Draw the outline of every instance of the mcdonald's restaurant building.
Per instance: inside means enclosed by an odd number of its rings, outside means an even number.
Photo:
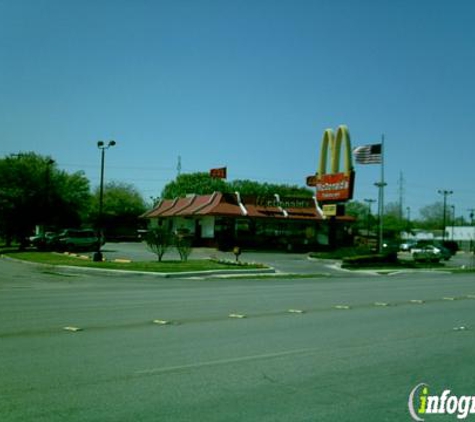
[[[149,221],[149,227],[165,227],[175,233],[184,233],[192,237],[194,246],[207,246],[227,250],[236,246],[260,249],[279,249],[291,251],[303,251],[323,249],[328,246],[331,238],[340,246],[352,244],[352,225],[354,218],[347,216],[337,216],[326,219],[320,211],[314,198],[289,197],[281,198],[277,195],[269,197],[259,197],[245,196],[241,197],[239,193],[231,194],[216,192],[208,195],[189,195],[184,197],[160,201],[153,209],[141,216]]]

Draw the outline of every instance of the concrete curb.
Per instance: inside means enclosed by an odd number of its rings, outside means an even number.
[[[150,276],[160,278],[185,278],[205,276],[224,275],[269,274],[275,274],[276,272],[273,267],[258,269],[247,269],[225,270],[216,270],[194,271],[167,273],[160,272],[134,271],[114,269],[106,269],[76,266],[56,265],[46,264],[22,260],[9,257],[4,255],[0,255],[1,258],[7,260],[23,264],[25,264],[52,269],[59,270],[66,273],[80,273],[89,274],[94,272],[103,274],[127,276]]]
[[[150,276],[158,278],[185,278],[220,275],[229,275],[238,274],[242,275],[249,274],[272,274],[276,271],[272,268],[265,269],[231,270],[217,270],[193,271],[170,273],[156,272],[136,271],[109,269],[102,269],[86,267],[64,266],[55,266],[53,267],[62,271],[74,273],[88,273],[99,272],[103,274],[127,276]]]
[[[377,269],[373,268],[367,269],[362,268],[360,269],[353,269],[343,268],[341,264],[340,260],[328,259],[329,260],[318,258],[308,257],[308,260],[322,263],[325,266],[339,272],[350,274],[363,274],[377,276],[385,275],[390,276],[399,274],[412,273],[430,273],[445,274],[450,272],[450,268],[440,269],[442,268],[433,268],[435,269],[427,268],[381,268]]]

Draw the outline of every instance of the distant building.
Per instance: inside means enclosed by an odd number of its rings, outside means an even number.
[[[471,226],[446,226],[445,238],[448,240],[453,240],[459,242],[473,242],[475,239],[475,227]]]
[[[447,226],[445,230],[445,240],[457,242],[459,249],[472,250],[475,243],[475,226]],[[411,233],[402,233],[401,237],[407,240],[411,239],[418,240],[428,240],[441,241],[443,237],[443,231],[441,230],[428,231],[422,230],[415,230]]]
[[[160,201],[153,209],[141,216],[148,219],[151,227],[164,226],[171,231],[186,233],[193,237],[195,246],[209,246],[227,249],[237,246],[268,249],[305,250],[323,248],[329,244],[329,237],[334,236],[338,245],[347,245],[352,243],[351,227],[354,217],[343,216],[326,219],[321,215],[313,198],[303,198],[297,197],[281,198],[277,195],[270,197],[254,197],[216,192],[208,195],[190,195],[186,197]]]

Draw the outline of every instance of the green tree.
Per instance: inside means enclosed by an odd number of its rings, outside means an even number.
[[[183,174],[179,175],[176,179],[165,186],[162,192],[161,197],[165,199],[171,199],[185,196],[189,194],[196,194],[201,195],[206,194],[210,194],[216,191],[223,192],[228,192],[227,183],[222,179],[212,178],[208,173],[202,172],[198,172],[197,173]]]
[[[419,212],[420,212],[421,220],[417,222],[418,227],[425,229],[441,229],[443,224],[443,213],[444,215],[443,206],[443,202],[438,202],[422,207]],[[446,215],[446,221],[450,221],[449,218],[449,213],[450,209],[447,206]]]
[[[266,196],[271,196],[278,193],[281,197],[311,197],[314,193],[313,191],[307,188],[293,185],[280,184],[264,183],[248,180],[235,180],[228,184],[230,191],[238,191],[243,195]]]
[[[129,237],[134,236],[141,223],[139,217],[146,211],[147,207],[145,201],[139,191],[131,184],[121,182],[111,181],[104,185],[103,202],[103,209],[101,226],[108,237]],[[89,220],[95,224],[99,224],[99,200],[100,190],[98,186],[94,193],[91,207]]]
[[[354,228],[358,230],[363,230],[365,234],[368,230],[368,225],[370,231],[374,229],[378,217],[373,214],[378,211],[373,208],[371,211],[371,214],[369,214],[370,209],[368,205],[365,203],[357,201],[349,201],[346,206],[346,214],[355,218],[356,219],[355,223]]]
[[[192,251],[192,238],[189,236],[181,234],[177,234],[175,237],[175,246],[180,256],[181,260],[181,261],[185,262],[189,259],[188,258]]]
[[[384,224],[383,228],[387,239],[394,239],[400,237],[400,233],[408,229],[408,224],[407,220],[401,217],[400,204],[396,202],[392,202],[385,204]]]
[[[157,255],[158,261],[161,262],[164,255],[171,245],[172,243],[172,236],[170,232],[163,227],[156,227],[149,230],[145,238],[145,242],[150,250]]]
[[[199,173],[183,174],[178,176],[176,180],[169,183],[165,186],[162,192],[162,198],[169,199],[186,196],[188,194],[196,194],[201,195],[216,192],[229,193],[238,191],[242,195],[265,196],[271,196],[277,193],[281,196],[291,196],[312,197],[313,191],[304,187],[281,184],[262,183],[249,180],[237,180],[229,182],[222,179],[213,178],[207,173],[201,172]]]
[[[20,242],[33,232],[35,225],[62,226],[79,224],[85,213],[89,204],[89,183],[82,172],[71,174],[59,170],[51,157],[43,156],[31,152],[27,153],[13,154],[0,159],[0,232],[7,242],[16,237]]]

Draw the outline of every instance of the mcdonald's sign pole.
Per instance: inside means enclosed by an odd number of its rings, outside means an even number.
[[[355,174],[352,162],[352,153],[350,137],[347,126],[342,125],[337,128],[336,135],[332,129],[328,129],[324,131],[321,147],[319,165],[317,175],[307,178],[307,184],[316,188],[316,203],[324,203],[322,214],[329,217],[329,226],[328,243],[331,248],[336,247],[336,216],[343,207],[338,205],[352,199],[353,195]],[[344,155],[343,157],[344,167],[343,171],[340,171],[340,155],[342,147],[344,147]],[[328,156],[330,156],[330,168],[328,171],[327,164]]]

